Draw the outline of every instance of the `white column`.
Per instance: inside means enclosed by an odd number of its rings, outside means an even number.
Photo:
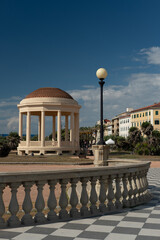
[[[27,112],[27,117],[26,132],[26,146],[28,147],[30,145],[30,141],[31,127],[31,113],[29,112]]]
[[[77,113],[76,116],[76,138],[77,146],[79,146],[79,113]]]
[[[65,118],[65,141],[68,141],[68,115],[66,115]]]
[[[45,113],[43,110],[41,113],[41,147],[44,147],[45,145]]]
[[[62,111],[58,110],[58,114],[57,125],[57,135],[58,147],[61,147],[61,112]]]
[[[19,114],[19,135],[22,141],[23,129],[23,115],[20,111]]]
[[[38,127],[38,141],[41,141],[41,115],[39,116]]]
[[[70,121],[70,143],[71,141],[73,146],[74,142],[74,114],[72,111]]]
[[[55,127],[55,116],[53,116],[52,125],[52,142],[54,140],[55,142],[55,132],[56,134]]]

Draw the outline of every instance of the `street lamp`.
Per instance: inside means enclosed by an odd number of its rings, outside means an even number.
[[[98,145],[105,145],[104,139],[103,138],[104,134],[103,125],[103,86],[105,83],[104,79],[107,77],[107,73],[106,69],[102,68],[100,68],[96,71],[96,75],[97,77],[100,81],[99,80],[100,90],[100,100],[101,98],[100,103],[100,142],[99,140]]]

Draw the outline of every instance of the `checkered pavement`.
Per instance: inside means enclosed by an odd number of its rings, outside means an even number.
[[[111,214],[97,217],[70,221],[66,222],[61,222],[42,225],[14,228],[0,230],[0,240],[12,239],[17,240],[31,240],[29,239],[38,240],[80,240],[160,240],[160,168],[151,168],[148,173],[149,187],[153,195],[153,199],[149,203],[136,207]]]

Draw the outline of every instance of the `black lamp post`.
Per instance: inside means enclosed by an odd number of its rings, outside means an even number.
[[[97,70],[96,74],[97,78],[101,81],[99,81],[100,89],[100,142],[99,140],[98,145],[105,145],[105,142],[103,137],[104,137],[103,121],[103,86],[105,83],[104,79],[107,77],[107,73],[106,69],[102,68],[101,68]]]

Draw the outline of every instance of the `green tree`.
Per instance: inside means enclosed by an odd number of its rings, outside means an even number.
[[[149,138],[151,137],[153,129],[153,127],[151,123],[146,121],[147,122],[143,122],[141,126],[141,129],[144,134]]]
[[[20,141],[20,137],[17,132],[10,132],[8,136],[6,138],[8,145],[9,146],[11,150],[13,150],[17,149],[18,145]]]
[[[0,143],[0,157],[4,157],[8,156],[8,155],[10,151],[11,150],[9,146],[5,143],[1,144],[3,143]]]
[[[135,153],[138,153],[140,155],[150,155],[151,151],[150,149],[150,145],[146,142],[139,142],[141,143],[137,143],[135,147]]]
[[[135,147],[137,143],[142,142],[143,140],[141,133],[141,131],[136,127],[131,127],[129,130],[129,135],[127,139],[131,149],[134,150]]]
[[[31,141],[38,141],[38,135],[35,135],[31,137]]]

